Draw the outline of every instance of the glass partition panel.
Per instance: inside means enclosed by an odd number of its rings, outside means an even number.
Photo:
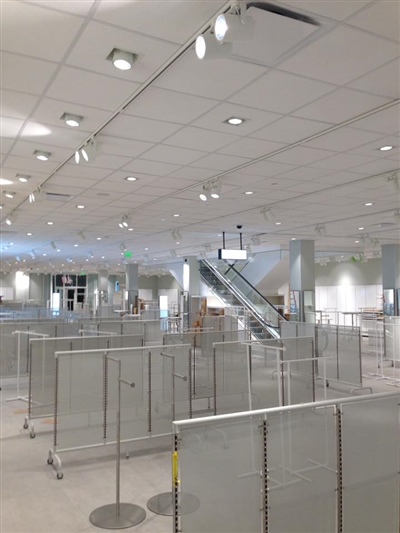
[[[291,338],[293,337],[297,337],[297,323],[293,322],[281,322],[280,331],[281,329],[281,338],[285,338],[287,337]]]
[[[104,354],[96,352],[76,353],[71,352],[58,355],[57,413],[56,420],[57,425],[56,429],[57,445],[58,450],[98,444],[104,442],[105,435],[104,430]]]
[[[391,533],[399,531],[399,497],[398,482],[399,460],[399,416],[398,397],[391,397],[346,404],[342,406],[343,503],[343,532],[348,533]]]
[[[286,360],[284,361],[282,366],[283,374],[279,375],[282,381],[282,405],[294,405],[302,403],[307,403],[315,401],[315,387],[314,362],[309,359],[297,359],[292,361]]]
[[[311,358],[314,356],[313,343],[313,338],[305,337],[300,337],[292,339],[283,339],[279,344],[283,346],[284,350],[282,353],[283,360],[293,360],[298,359]]]
[[[120,321],[102,321],[98,323],[98,330],[99,332],[103,331],[109,333],[115,333],[119,335],[123,334],[122,325],[123,323]]]
[[[190,494],[198,498],[198,509],[189,514],[182,514],[181,519],[182,533],[259,533],[261,521],[261,481],[260,473],[262,466],[260,423],[259,419],[251,419],[230,422],[209,423],[182,429],[179,455],[180,477],[180,495]]]
[[[276,414],[268,416],[268,432],[267,436],[269,483],[269,513],[268,530],[274,533],[336,533],[336,491],[337,485],[336,462],[337,453],[336,446],[335,417],[333,407],[315,409],[306,409],[299,411]]]
[[[0,375],[2,378],[12,376],[16,376],[17,372],[17,340],[18,342],[17,335],[13,335],[13,331],[19,329],[17,324],[13,323],[8,324],[3,322],[0,326]]]
[[[249,398],[248,365],[248,357],[247,346],[241,343],[232,342],[214,344],[215,352],[215,360],[214,364],[215,374],[216,410],[217,414],[233,412],[246,411],[250,409]]]
[[[110,339],[110,348],[119,348],[138,347],[142,347],[144,342],[143,335],[122,335],[120,336],[112,336]]]
[[[338,340],[339,362],[339,380],[345,383],[357,385],[362,385],[362,379],[361,346],[360,328],[355,328],[342,326],[338,326]]]
[[[145,325],[145,323],[141,321],[129,320],[131,321],[123,321],[122,324],[122,334],[127,335],[140,335],[144,337]]]
[[[339,378],[338,340],[337,335],[338,332],[337,326],[323,325],[316,325],[316,355],[319,357],[327,357],[326,362],[326,377],[330,380],[338,380]]]
[[[274,348],[281,345],[275,341],[266,341],[261,344],[255,343],[251,343],[251,389],[252,409],[261,409],[265,408],[276,407],[280,405],[280,388],[277,359],[277,352]]]
[[[144,335],[146,343],[153,343],[162,344],[163,332],[164,334],[162,321],[158,320],[148,320],[146,321],[142,321],[144,324]]]

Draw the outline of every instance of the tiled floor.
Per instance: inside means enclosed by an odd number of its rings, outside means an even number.
[[[26,404],[20,401],[6,402],[7,398],[15,396],[15,387],[2,389],[0,400],[0,464],[1,468],[0,491],[0,533],[73,533],[102,531],[89,523],[89,515],[97,507],[115,501],[115,456],[113,447],[63,455],[64,479],[57,481],[54,469],[46,464],[47,452],[52,442],[51,420],[37,420],[35,426],[36,438],[31,440],[23,426]],[[139,505],[146,508],[146,520],[131,530],[140,533],[172,533],[172,518],[153,514],[146,507],[147,500],[158,493],[169,491],[171,482],[170,464],[171,458],[170,438],[164,438],[134,444],[129,460],[123,457],[121,467],[121,500]],[[377,372],[376,356],[367,344],[363,344],[364,355],[363,360],[364,386],[373,388],[373,392],[390,392],[396,390],[390,385],[394,380],[382,380],[369,375]],[[347,396],[350,389],[342,389],[331,382],[327,398]],[[384,368],[385,375],[400,378],[400,369]]]

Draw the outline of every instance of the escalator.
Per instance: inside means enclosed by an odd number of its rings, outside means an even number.
[[[280,338],[280,323],[285,320],[275,307],[258,292],[240,273],[235,266],[223,260],[206,260],[204,259],[199,261],[201,278],[211,290],[217,294],[228,306],[238,306],[243,307],[249,311],[251,317],[249,326],[252,333],[257,339],[270,338]]]

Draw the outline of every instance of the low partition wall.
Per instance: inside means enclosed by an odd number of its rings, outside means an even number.
[[[294,337],[313,337],[315,344],[315,353],[318,358],[326,357],[330,358],[326,361],[326,377],[328,381],[336,382],[350,386],[354,389],[363,389],[362,378],[361,337],[361,332],[359,327],[338,326],[331,325],[290,322],[281,323],[281,338]]]
[[[192,417],[190,368],[191,364],[191,350],[190,345],[156,346],[149,347],[57,352],[55,356],[55,415],[53,447],[49,452],[48,463],[55,466],[58,478],[62,477],[60,454],[68,452],[98,447],[115,443],[116,435],[117,398],[118,388],[118,366],[115,361],[121,361],[123,379],[136,383],[134,388],[124,387],[122,391],[121,416],[121,440],[125,442],[170,434],[172,420]]]
[[[384,349],[385,359],[392,361],[397,367],[400,360],[400,317],[396,317],[384,317]]]
[[[305,533],[394,533],[399,531],[399,394],[376,394],[296,406],[246,412],[174,422],[174,431],[172,483],[174,503],[173,533]],[[178,512],[179,504],[187,493],[199,499],[198,509],[188,514]]]
[[[29,392],[28,415],[25,419],[24,428],[28,430],[32,439],[35,435],[34,425],[32,419],[54,415],[54,403],[55,399],[54,390],[55,373],[56,373],[55,355],[56,351],[91,349],[105,349],[125,347],[132,347],[143,346],[144,341],[142,335],[126,335],[120,336],[116,335],[77,337],[31,339],[29,353]]]
[[[163,345],[170,345],[184,343],[188,343],[192,346],[194,360],[197,357],[202,357],[211,358],[213,355],[213,344],[219,342],[244,342],[250,340],[250,334],[249,330],[233,330],[209,330],[193,331],[178,333],[168,333],[163,336]]]

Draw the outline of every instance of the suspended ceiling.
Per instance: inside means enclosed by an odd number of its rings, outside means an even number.
[[[13,183],[1,186],[1,270],[22,268],[42,271],[115,269],[123,270],[124,248],[132,252],[132,261],[153,265],[165,263],[174,255],[197,255],[221,247],[221,232],[226,231],[228,246],[239,247],[237,224],[242,226],[243,240],[254,252],[287,247],[291,239],[313,239],[320,255],[367,253],[378,255],[381,244],[400,243],[400,193],[399,186],[400,106],[400,3],[391,1],[307,1],[273,2],[313,18],[319,25],[300,24],[253,8],[257,32],[252,42],[235,43],[230,58],[198,61],[193,42],[229,4],[219,1],[72,1],[56,0],[43,2],[1,2],[1,141],[2,177]],[[132,52],[139,57],[130,71],[119,71],[106,58],[114,47]],[[94,136],[100,147],[95,159],[75,164],[74,153]],[[203,202],[198,198],[204,183],[218,176],[222,187],[220,199]],[[66,112],[85,117],[79,128],[70,128],[60,117]],[[36,149],[52,153],[48,162],[40,161],[32,154]],[[224,122],[233,115],[246,119],[240,127]],[[130,230],[119,228],[122,216],[129,216]],[[31,175],[29,181],[21,184],[16,174]],[[11,213],[16,221],[9,227],[4,221]],[[392,144],[393,150],[382,152],[378,148]],[[16,192],[13,200],[4,196],[7,191]],[[33,204],[27,199],[33,191],[37,199]],[[179,241],[171,235],[179,229]],[[138,178],[133,182],[126,181],[127,176]]]

